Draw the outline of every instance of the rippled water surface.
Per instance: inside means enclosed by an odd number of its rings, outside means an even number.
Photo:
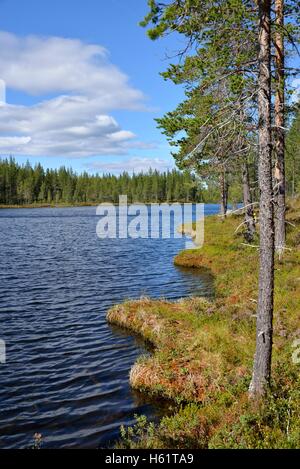
[[[174,267],[173,256],[184,247],[185,239],[100,239],[95,235],[98,218],[94,207],[75,208],[11,209],[0,210],[0,237],[1,255],[0,288],[0,339],[5,340],[7,349],[7,364],[0,364],[0,448],[21,448],[30,446],[34,432],[43,434],[44,447],[97,447],[106,445],[118,437],[120,424],[132,424],[134,413],[142,413],[154,418],[157,410],[144,398],[131,391],[128,384],[128,373],[137,356],[144,352],[143,345],[130,335],[107,324],[105,318],[108,307],[127,298],[134,298],[144,295],[174,299],[195,294],[210,295],[212,291],[211,278],[206,275]],[[205,213],[217,212],[217,205],[208,205]]]

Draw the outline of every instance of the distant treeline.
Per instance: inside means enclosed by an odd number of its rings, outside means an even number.
[[[92,175],[85,172],[77,175],[73,170],[62,167],[57,170],[49,169],[45,170],[38,162],[33,168],[28,161],[25,165],[20,165],[12,158],[0,159],[0,204],[18,205],[39,203],[53,204],[66,203],[70,204],[83,203],[94,203],[108,201],[117,203],[119,195],[123,194],[128,196],[128,202],[171,202],[176,201],[185,202],[218,201],[217,187],[208,189],[207,185],[201,187],[199,179],[192,174],[175,170],[162,173],[150,170],[146,173],[142,173],[130,175],[126,172],[118,176],[110,174],[104,175]]]

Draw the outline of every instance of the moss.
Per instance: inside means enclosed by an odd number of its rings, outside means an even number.
[[[191,298],[173,302],[143,298],[116,306],[108,312],[108,321],[130,329],[155,345],[151,356],[141,357],[133,367],[130,374],[131,385],[135,388],[156,395],[173,399],[179,406],[173,417],[164,418],[156,427],[151,426],[151,436],[146,429],[138,438],[132,438],[132,447],[159,447],[255,448],[300,447],[299,434],[300,411],[299,400],[300,393],[299,366],[292,361],[293,341],[300,337],[300,251],[298,242],[300,229],[300,199],[290,202],[286,220],[292,220],[288,230],[287,246],[283,263],[276,262],[275,283],[273,378],[272,392],[266,405],[258,409],[252,407],[247,398],[247,391],[250,380],[255,343],[255,325],[258,261],[258,249],[244,244],[242,237],[234,233],[241,220],[237,217],[230,217],[223,223],[216,217],[208,217],[205,223],[205,245],[200,249],[179,252],[174,261],[176,265],[189,267],[209,269],[215,278],[216,299]],[[125,447],[130,446],[130,438],[127,438]]]

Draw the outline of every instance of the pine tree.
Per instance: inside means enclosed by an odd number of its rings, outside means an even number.
[[[275,46],[276,83],[275,106],[275,148],[276,162],[275,175],[276,187],[275,194],[276,198],[275,203],[275,247],[280,260],[284,253],[286,233],[285,220],[285,131],[285,64],[284,57],[285,53],[284,42],[284,0],[275,0],[276,29],[274,42]]]
[[[174,144],[179,144],[181,153],[174,156],[182,164],[207,165],[208,154],[213,157],[208,166],[217,159],[213,154],[218,154],[220,167],[219,174],[222,191],[223,214],[225,215],[227,201],[226,190],[227,152],[234,140],[230,138],[230,130],[226,133],[227,120],[232,124],[234,114],[244,115],[246,119],[239,119],[246,125],[249,114],[245,102],[257,111],[258,121],[258,169],[260,196],[260,258],[256,345],[252,379],[249,392],[252,397],[263,396],[270,383],[273,323],[274,253],[274,225],[272,171],[271,101],[272,97],[271,78],[271,0],[218,2],[191,0],[181,0],[164,3],[149,0],[150,11],[141,25],[146,26],[152,22],[152,28],[148,32],[151,39],[155,39],[169,32],[175,31],[187,38],[187,46],[185,50],[196,50],[196,54],[186,56],[184,62],[172,66],[162,75],[176,83],[186,84],[189,89],[188,100],[177,108],[176,113],[170,113],[158,122],[171,139],[180,131],[186,131],[186,137],[181,138]],[[227,96],[230,89],[228,107],[221,106],[215,92],[217,82],[219,93],[224,83]],[[203,124],[198,114],[204,109],[204,99],[211,95],[212,102],[207,104],[212,108],[207,112],[208,118]],[[243,138],[239,138],[239,150],[245,152],[245,134],[241,133]],[[278,22],[282,21],[279,0],[276,5]],[[280,167],[280,148],[282,137],[276,148],[279,152],[277,162]],[[282,93],[283,86],[278,79],[277,94]],[[193,91],[196,96],[197,108],[192,111],[193,107]],[[277,112],[276,126],[279,130],[279,112]],[[278,77],[281,73],[280,64],[277,70]],[[250,78],[257,73],[258,80]],[[281,107],[282,96],[277,98]],[[280,177],[282,187],[284,173]],[[207,125],[213,121],[211,130]],[[225,114],[219,111],[226,108]],[[260,26],[257,32],[257,20]],[[221,137],[222,145],[218,144]],[[243,184],[247,183],[246,176]]]
[[[294,117],[292,121],[292,124],[286,138],[286,163],[287,183],[287,187],[289,195],[294,196],[297,192],[300,193],[300,105],[298,104],[295,110]]]

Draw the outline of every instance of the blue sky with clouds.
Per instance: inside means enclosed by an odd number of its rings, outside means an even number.
[[[174,108],[182,96],[182,90],[162,79],[159,74],[168,64],[167,56],[174,55],[181,46],[179,38],[169,37],[163,41],[151,42],[138,24],[147,11],[147,0],[50,0],[1,0],[0,5],[0,78],[6,82],[6,105],[0,105],[0,155],[13,154],[19,162],[25,162],[27,158],[33,163],[39,161],[46,167],[57,167],[62,164],[73,167],[76,171],[91,170],[118,172],[123,169],[138,171],[152,166],[164,170],[174,165],[165,139],[156,128],[154,118]]]
[[[169,61],[167,57],[174,56],[182,47],[182,39],[172,36],[153,42],[148,39],[145,30],[137,25],[147,12],[147,0],[0,0],[0,78],[6,82],[6,103],[0,103],[0,156],[12,154],[20,163],[28,159],[33,163],[39,161],[46,167],[71,166],[77,171],[119,172],[123,170],[136,171],[146,170],[150,167],[165,170],[174,166],[166,139],[156,127],[154,119],[173,109],[183,97],[183,92],[179,87],[163,80],[159,73],[167,67]],[[299,58],[293,60],[293,66],[299,66]],[[298,78],[294,83],[298,88],[300,83]]]

